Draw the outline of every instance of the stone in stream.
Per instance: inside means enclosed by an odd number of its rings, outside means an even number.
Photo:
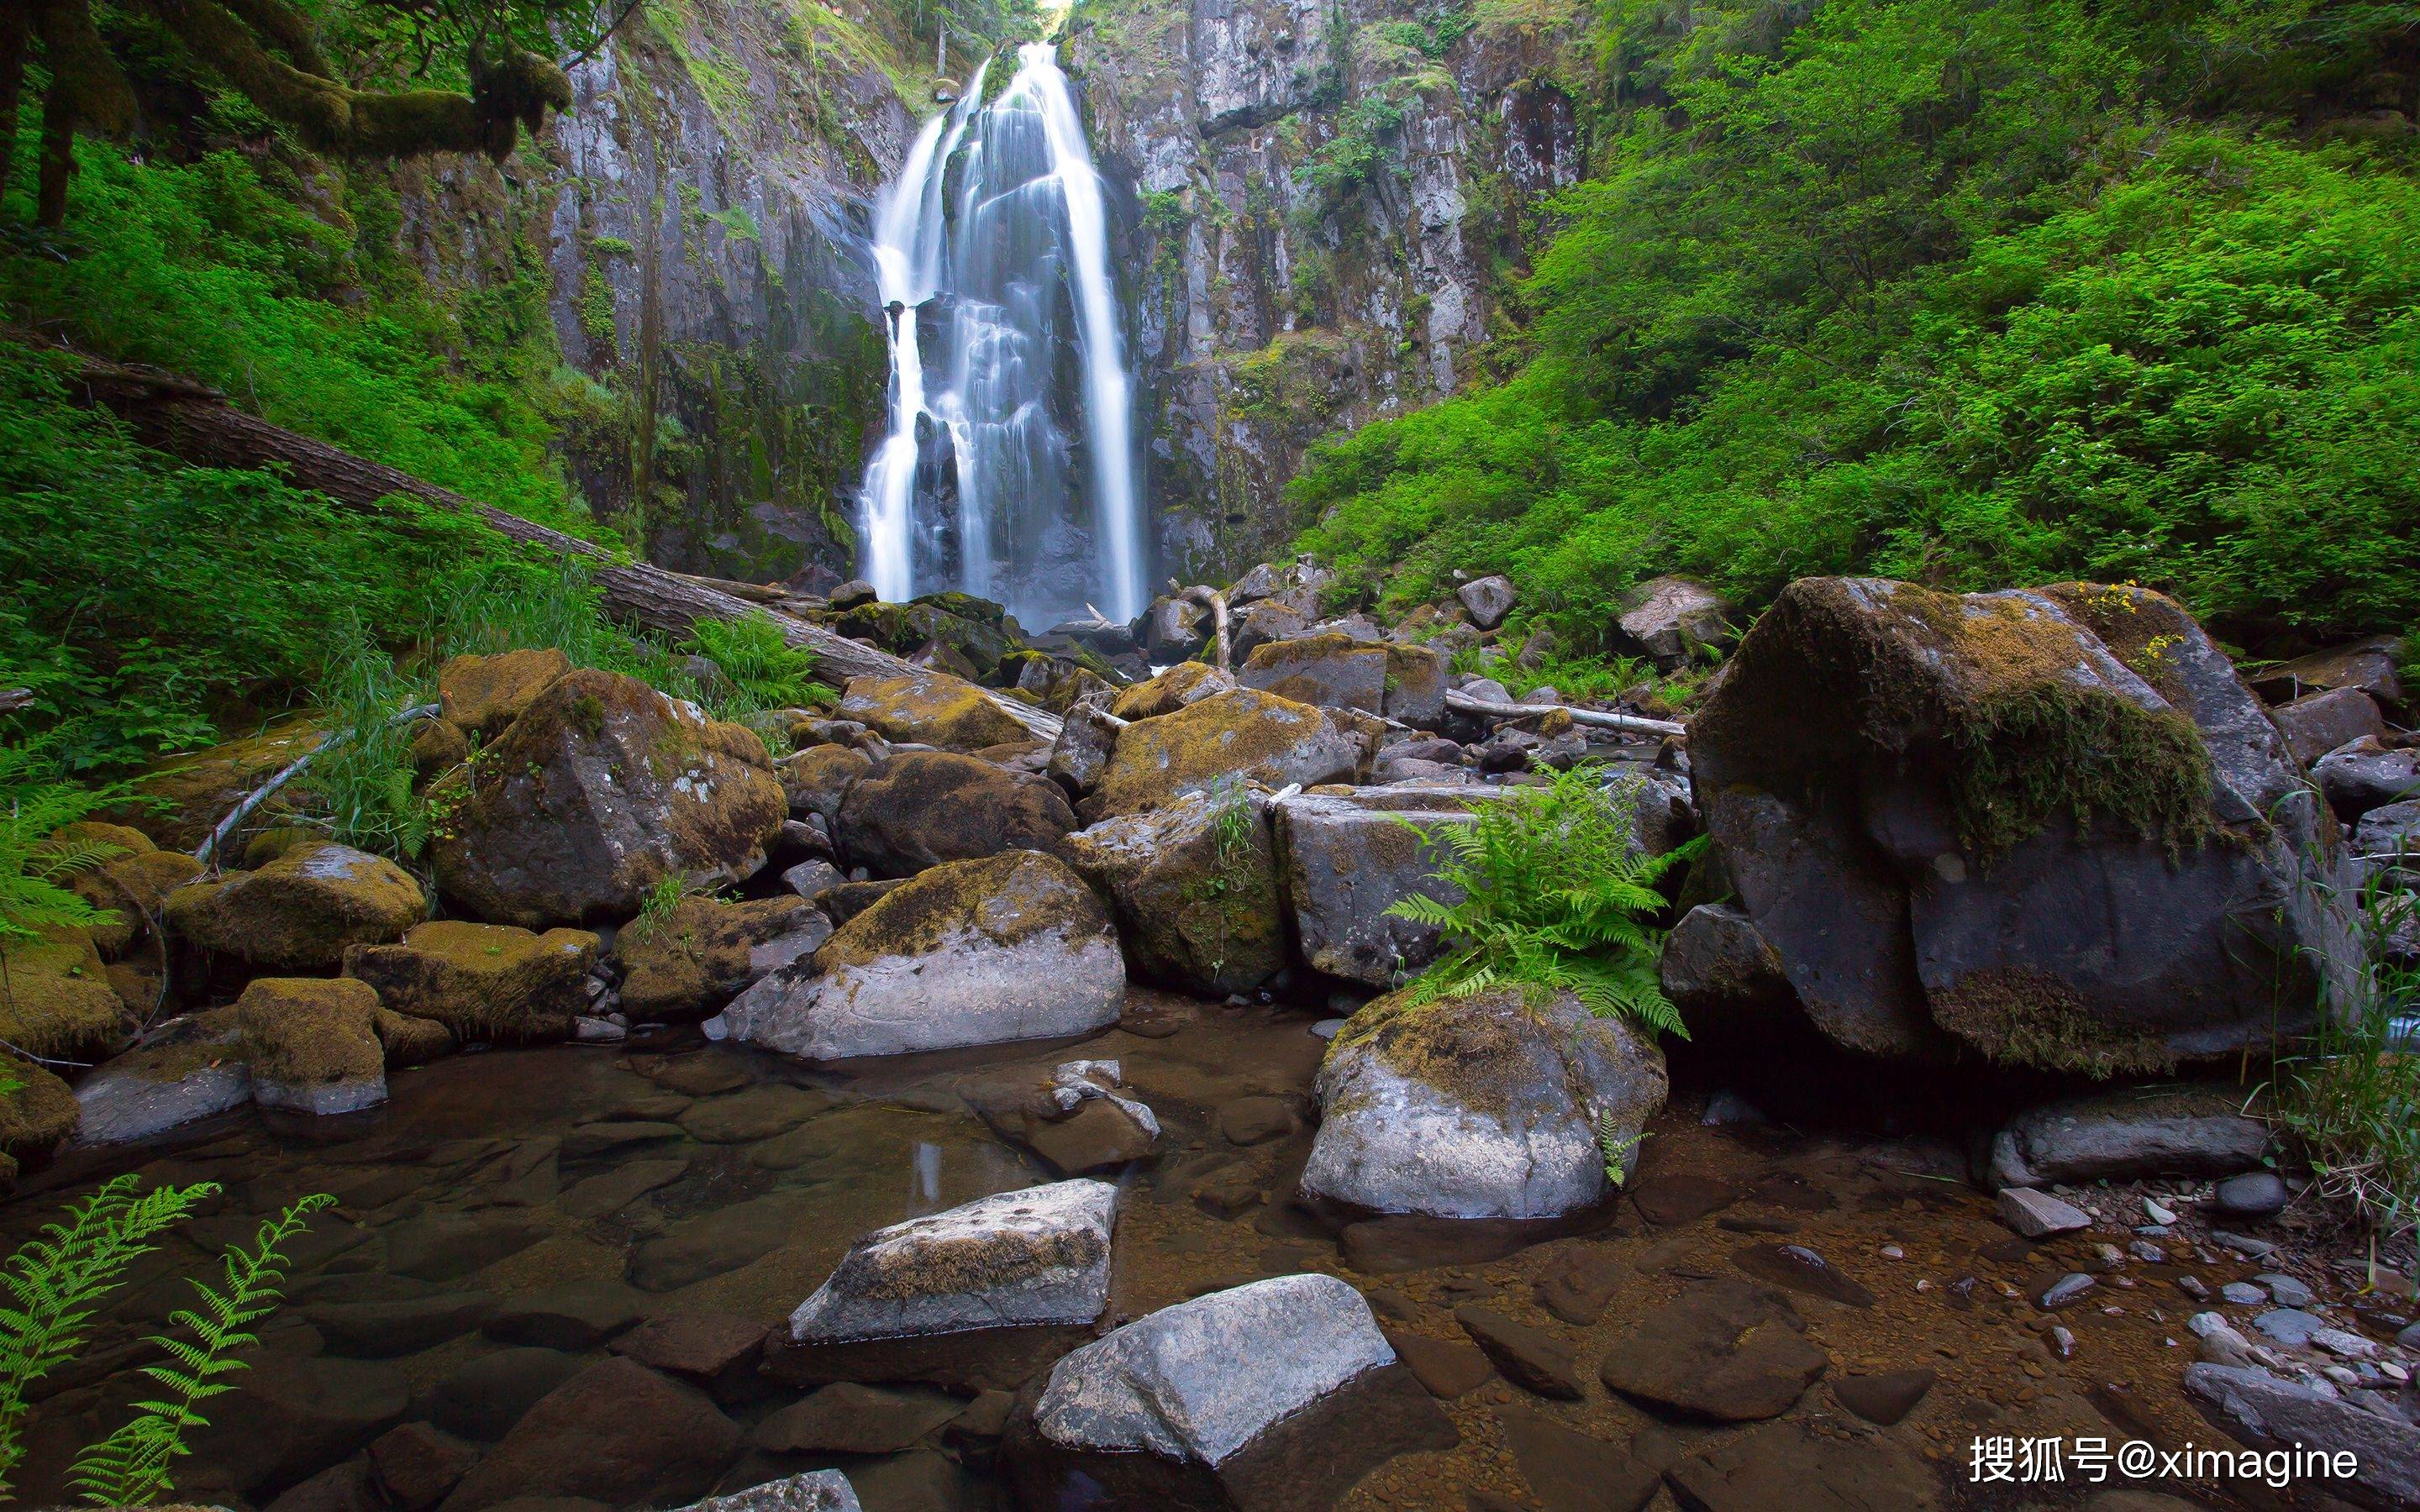
[[[122,1021],[128,1007],[110,984],[108,970],[87,930],[64,927],[47,930],[35,938],[11,940],[0,945],[0,970],[6,970],[9,992],[0,995],[0,1037],[28,1055],[88,1062],[99,1061],[118,1051],[125,1041]]]
[[[76,1132],[82,1110],[73,1092],[61,1078],[45,1068],[25,1061],[12,1064],[9,1072],[19,1084],[14,1093],[0,1098],[0,1153],[23,1164],[46,1159]]]
[[[848,1478],[836,1469],[805,1473],[764,1483],[737,1492],[696,1502],[679,1512],[861,1512],[861,1506]]]
[[[1117,1167],[1149,1156],[1161,1132],[1153,1110],[1124,1091],[1118,1061],[1072,1061],[1049,1070],[1029,1067],[976,1075],[960,1082],[957,1091],[997,1134],[1039,1155],[1063,1175],[1077,1176]]]
[[[1563,1321],[1584,1328],[1597,1323],[1628,1275],[1610,1247],[1587,1240],[1570,1240],[1540,1250],[1544,1260],[1532,1291],[1539,1304]]]
[[[986,857],[1014,850],[1036,850],[1064,856],[1066,837],[1078,823],[1063,789],[1043,776],[1010,771],[972,756],[941,751],[905,751],[892,756],[851,785],[841,807],[834,837],[847,863],[881,878],[908,877],[943,862]]]
[[[1237,687],[1159,717],[1135,721],[1119,730],[1108,764],[1082,810],[1088,821],[1156,808],[1187,793],[1208,791],[1216,784],[1256,781],[1270,788],[1352,779],[1361,771],[1375,748],[1375,723],[1348,713],[1336,714],[1265,692]]]
[[[1063,862],[1034,851],[1016,851],[984,859],[944,863],[909,879],[842,926],[809,963],[783,969],[752,987],[708,1025],[730,1037],[809,1058],[827,1059],[1082,1034],[1116,1023],[1126,981],[1118,939],[1098,899]]]
[[[2330,896],[2338,848],[2333,823],[2270,719],[2211,640],[2175,602],[2142,589],[2079,584],[1964,596],[1872,579],[1805,579],[1790,585],[1745,638],[1716,689],[1691,722],[1692,776],[1717,856],[1744,911],[1776,951],[1809,1020],[1830,1039],[1874,1055],[1940,1060],[1964,1048],[2007,1062],[2108,1076],[2225,1055],[2307,1026],[2309,1008],[2279,1021],[2277,1003],[2309,1004],[2348,985],[2357,964],[2347,908]],[[1994,711],[2024,705],[2041,712],[2020,740]]]
[[[345,1458],[407,1416],[411,1396],[403,1372],[385,1363],[311,1357],[263,1350],[248,1355],[240,1389],[211,1398],[208,1425],[190,1439],[195,1461],[210,1465],[218,1481],[252,1498],[272,1493]]]
[[[1644,1175],[1625,1189],[1639,1211],[1649,1222],[1662,1227],[1684,1226],[1736,1204],[1744,1194],[1737,1185],[1718,1179],[1689,1173],[1656,1174]]]
[[[322,1335],[331,1354],[350,1358],[380,1359],[417,1353],[476,1329],[496,1309],[497,1300],[485,1292],[432,1292],[418,1297],[383,1301],[313,1304],[302,1309],[300,1315]]]
[[[1063,1358],[1012,1423],[1002,1456],[1024,1505],[1055,1506],[1080,1487],[1116,1505],[1213,1505],[1245,1511],[1328,1505],[1371,1470],[1405,1451],[1450,1449],[1459,1438],[1450,1422],[1397,1359],[1357,1291],[1335,1277],[1296,1273],[1217,1292],[1150,1314]]]
[[[1497,1416],[1522,1478],[1548,1512],[1637,1512],[1652,1498],[1662,1483],[1659,1471],[1622,1447],[1583,1434],[1517,1403],[1497,1409]]]
[[[1439,1399],[1455,1399],[1467,1395],[1497,1375],[1488,1355],[1474,1345],[1433,1338],[1382,1326],[1382,1330],[1389,1345],[1428,1392]]]
[[[2047,1193],[2023,1188],[2004,1189],[1994,1201],[2000,1219],[2021,1235],[2033,1240],[2090,1227],[2093,1220],[2089,1213]]]
[[[2266,1218],[2282,1211],[2290,1198],[2290,1194],[2282,1179],[2271,1171],[2253,1171],[2221,1181],[2215,1190],[2215,1205],[2220,1211],[2237,1217]]]
[[[811,956],[830,935],[832,927],[826,916],[803,899],[792,896],[736,902],[706,896],[690,896],[659,918],[641,918],[618,931],[612,956],[621,972],[619,1008],[634,1023],[675,1022],[705,1016],[775,970]]]
[[[2302,1309],[2282,1307],[2263,1313],[2253,1319],[2253,1327],[2265,1335],[2289,1347],[2301,1347],[2308,1343],[2315,1334],[2329,1326],[2323,1318]]]
[[[979,686],[960,678],[933,671],[898,675],[860,677],[849,680],[837,712],[840,718],[858,721],[893,742],[923,745],[950,751],[968,752],[1030,737],[1025,727]]]
[[[2346,687],[2310,694],[2270,709],[2294,757],[2307,766],[2327,754],[2366,736],[2383,736],[2388,729],[2376,701],[2360,689]]]
[[[487,1336],[505,1343],[571,1350],[592,1349],[636,1325],[645,1314],[650,1299],[620,1282],[582,1279],[504,1299],[484,1320],[482,1330]]]
[[[876,1388],[850,1382],[838,1382],[817,1389],[802,1400],[768,1415],[752,1431],[751,1440],[758,1448],[773,1454],[824,1453],[885,1454],[906,1449],[960,1414],[963,1402],[939,1391]]]
[[[656,1317],[612,1342],[612,1351],[707,1391],[719,1399],[746,1386],[767,1341],[768,1330],[761,1319],[722,1312],[685,1311]]]
[[[457,1485],[479,1455],[476,1446],[450,1435],[425,1422],[408,1423],[384,1433],[370,1444],[366,1454],[378,1487],[396,1512],[428,1512]]]
[[[1507,1380],[1531,1393],[1553,1399],[1577,1401],[1584,1396],[1572,1344],[1488,1308],[1467,1305],[1455,1309],[1455,1319]]]
[[[1837,1377],[1831,1382],[1831,1392],[1844,1407],[1869,1422],[1885,1427],[1895,1426],[1916,1409],[1936,1382],[1938,1373],[1925,1366],[1878,1374]]]
[[[598,959],[600,938],[585,930],[553,929],[540,934],[525,929],[447,919],[415,924],[398,943],[355,947],[346,955],[345,975],[368,982],[389,1011],[442,1025],[459,1040],[526,1043],[559,1041],[568,1036],[573,1018],[586,1010],[585,984]]]
[[[1600,1135],[1634,1140],[1667,1094],[1663,1057],[1651,1039],[1624,1020],[1595,1017],[1568,992],[1533,1005],[1517,986],[1416,1005],[1408,992],[1380,997],[1359,1011],[1331,1042],[1314,1087],[1324,1116],[1300,1185],[1305,1196],[1382,1213],[1414,1213],[1452,1219],[1553,1217],[1599,1203],[1611,1194]]]
[[[808,1383],[836,1381],[930,1381],[939,1385],[1010,1386],[1082,1337],[1106,1307],[1118,1189],[1103,1181],[1076,1180],[997,1195],[869,1233],[856,1242],[822,1286],[799,1306],[768,1352],[766,1369],[783,1379]]]
[[[1830,1264],[1822,1255],[1801,1243],[1752,1244],[1733,1254],[1733,1265],[1748,1275],[1811,1296],[1854,1307],[1872,1307],[1876,1299],[1871,1291]]]
[[[610,1216],[647,1194],[679,1180],[689,1169],[690,1160],[679,1157],[626,1161],[608,1170],[578,1181],[563,1193],[557,1205],[574,1218],[592,1220]]]
[[[698,1141],[710,1144],[748,1143],[783,1134],[833,1105],[829,1096],[781,1083],[762,1083],[722,1096],[701,1099],[679,1116],[678,1127]]]
[[[1443,830],[1471,825],[1469,800],[1450,791],[1419,787],[1359,788],[1350,795],[1300,795],[1273,805],[1274,828],[1285,906],[1304,961],[1326,974],[1385,988],[1435,959],[1442,948],[1439,932],[1433,926],[1396,917],[1388,911],[1398,899],[1416,893],[1450,905],[1461,901],[1460,889],[1435,880]]]
[[[1648,1310],[1632,1335],[1608,1350],[1599,1374],[1607,1388],[1648,1407],[1684,1417],[1727,1422],[1752,1421],[1776,1416],[1789,1409],[1828,1368],[1827,1351],[1805,1336],[1806,1325],[1783,1292],[1737,1281],[1719,1280],[1688,1286],[1673,1302]]]
[[[1078,872],[1111,903],[1133,974],[1164,986],[1210,997],[1251,993],[1285,968],[1288,961],[1287,929],[1268,808],[1262,796],[1240,790],[1219,795],[1188,794],[1153,811],[1106,819],[1068,837],[1066,856]]]
[[[1704,1443],[1671,1465],[1665,1473],[1680,1504],[1693,1512],[1930,1512],[1945,1504],[1937,1469],[1892,1435],[1823,1436],[1809,1424],[1792,1421]]]
[[[812,1219],[815,1202],[808,1193],[778,1189],[762,1196],[697,1212],[642,1241],[630,1250],[627,1263],[627,1277],[633,1286],[651,1292],[672,1291],[752,1263],[793,1242]]]
[[[1046,761],[1043,774],[1061,787],[1073,803],[1090,793],[1106,768],[1121,722],[1108,712],[1100,696],[1078,700],[1063,717],[1062,728]]]
[[[385,1052],[374,1026],[380,1001],[369,985],[356,980],[259,978],[249,983],[234,1008],[234,1019],[241,1033],[241,1052],[252,1067],[254,1099],[262,1106],[315,1115],[336,1115],[362,1111],[386,1102]]]
[[[2164,1176],[2224,1176],[2257,1167],[2269,1144],[2269,1125],[2242,1112],[2242,1097],[2228,1086],[2187,1084],[2092,1094],[2031,1110],[2013,1119],[1993,1139],[1989,1180],[1998,1187],[2027,1187]]]
[[[2264,1370],[2198,1363],[2186,1366],[2183,1387],[2208,1418],[2239,1440],[2258,1449],[2297,1449],[2333,1455],[2350,1455],[2355,1467],[2350,1487],[2342,1488],[2367,1504],[2401,1507],[2420,1504],[2420,1428],[2400,1417],[2365,1410],[2353,1403],[2283,1381]]]
[[[760,737],[740,726],[706,720],[694,705],[673,699],[632,678],[587,668],[558,678],[472,764],[438,780],[430,792],[454,810],[431,850],[440,888],[477,918],[535,929],[636,912],[650,888],[671,874],[703,887],[746,879],[759,869],[789,810]]]
[[[504,1211],[466,1212],[428,1212],[402,1220],[386,1229],[388,1269],[395,1273],[432,1282],[453,1281],[512,1256],[550,1236],[550,1229],[536,1220]]]
[[[74,1089],[79,1110],[78,1146],[94,1146],[147,1139],[165,1131],[245,1105],[253,1092],[251,1068],[240,1053],[240,1034],[225,1010],[187,1019],[152,1042],[117,1057],[85,1077]]]
[[[1692,1027],[1692,1035],[1752,1039],[1772,1034],[1798,1012],[1797,999],[1779,955],[1744,911],[1730,903],[1710,903],[1692,907],[1668,935],[1659,968],[1662,988]]]
[[[1119,691],[1109,702],[1107,712],[1116,720],[1128,722],[1169,715],[1208,698],[1233,690],[1239,685],[1234,677],[1203,662],[1185,661],[1170,667],[1147,680]]]
[[[547,1348],[519,1346],[474,1358],[438,1381],[429,1394],[429,1413],[439,1427],[484,1443],[501,1439],[528,1409],[584,1368],[588,1362],[574,1354]]]
[[[442,1504],[443,1512],[478,1512],[501,1503],[528,1498],[581,1498],[613,1504],[658,1505],[689,1502],[709,1488],[741,1448],[740,1430],[701,1394],[627,1359],[610,1358],[588,1366],[529,1409],[490,1453],[473,1468]]]
[[[349,946],[396,940],[427,913],[427,903],[417,881],[396,863],[346,845],[317,840],[295,845],[255,870],[227,872],[217,880],[191,882],[167,895],[162,905],[171,930],[203,951],[233,957],[257,968],[283,971],[334,970]]]
[[[2078,1300],[2097,1286],[2096,1277],[2081,1273],[2069,1273],[2048,1282],[2038,1288],[2034,1296],[2035,1305],[2044,1311],[2053,1311]]]

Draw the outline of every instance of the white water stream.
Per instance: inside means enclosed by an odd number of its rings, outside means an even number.
[[[1102,185],[1052,46],[1037,42],[1019,49],[1016,74],[995,100],[984,104],[987,63],[954,107],[923,127],[899,176],[876,200],[874,244],[880,298],[890,314],[891,398],[889,432],[869,464],[861,493],[864,575],[886,601],[953,587],[1002,602],[1031,629],[1098,609],[1112,620],[1130,620],[1144,607],[1144,543],[1134,453],[1131,382],[1126,372]]]

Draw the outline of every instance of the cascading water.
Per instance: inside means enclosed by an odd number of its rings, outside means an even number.
[[[1030,628],[1098,611],[1123,622],[1144,607],[1144,544],[1132,436],[1132,402],[1109,256],[1105,199],[1056,51],[1043,42],[1020,48],[1015,76],[993,102],[983,103],[988,63],[949,112],[927,124],[876,207],[874,248],[880,297],[889,314],[892,375],[889,431],[869,465],[861,494],[865,577],[886,601],[952,587],[1002,602]]]

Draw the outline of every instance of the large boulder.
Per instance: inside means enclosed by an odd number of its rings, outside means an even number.
[[[620,1008],[635,1023],[669,1022],[701,1017],[776,970],[810,957],[830,938],[833,929],[828,918],[801,897],[788,896],[741,903],[701,896],[686,898],[661,918],[638,919],[616,933],[613,958],[621,970]]]
[[[1256,795],[1239,791],[1215,795],[1192,793],[1151,812],[1112,817],[1068,837],[1068,856],[1078,872],[1112,902],[1131,969],[1139,975],[1171,988],[1215,997],[1253,991],[1284,968],[1287,959],[1286,927],[1266,802]]]
[[[2308,766],[2322,757],[2363,737],[2386,735],[2387,727],[2376,702],[2357,688],[2340,688],[2307,695],[2270,710],[2295,758]]]
[[[1445,697],[1451,674],[1450,659],[1444,653],[1424,645],[1390,644],[1387,649],[1385,698],[1382,711],[1388,719],[1419,729],[1437,729],[1446,714]]]
[[[1383,711],[1389,659],[1385,646],[1366,643],[1342,633],[1326,633],[1263,644],[1251,650],[1237,676],[1241,685],[1325,708],[1350,708],[1375,715]]]
[[[1974,1051],[2000,1061],[2109,1074],[2233,1053],[2310,1025],[2322,980],[2340,981],[2355,960],[2348,918],[2330,894],[2341,870],[2336,830],[2263,709],[2199,626],[2168,598],[2134,588],[2083,585],[1958,596],[1882,579],[1818,579],[1792,583],[1748,634],[1691,730],[1692,778],[1724,872],[1818,1028],[1842,1044],[1871,1053],[1941,1059]]]
[[[1323,1119],[1301,1184],[1306,1196],[1368,1211],[1459,1218],[1546,1218],[1587,1208],[1611,1196],[1607,1160],[1623,1159],[1667,1095],[1666,1065],[1651,1033],[1621,1018],[1598,1018],[1569,993],[1541,994],[1508,985],[1420,1004],[1413,992],[1395,993],[1367,1004],[1337,1032],[1314,1085]]]
[[[1047,757],[1044,773],[1074,800],[1089,795],[1107,767],[1119,731],[1125,722],[1108,712],[1105,697],[1097,695],[1076,702],[1063,715],[1061,730]]]
[[[484,919],[535,928],[629,916],[657,883],[673,874],[705,886],[746,879],[761,867],[788,810],[761,739],[742,727],[707,720],[698,709],[624,675],[582,669],[554,680],[466,770],[440,780],[431,793],[444,816],[432,850],[438,882],[446,894]]]
[[[2314,691],[2344,689],[2360,690],[2390,709],[2400,706],[2405,695],[2398,670],[2402,642],[2398,637],[2389,634],[2370,637],[2344,646],[2324,650],[2263,669],[2251,681],[2256,692],[2273,702],[2286,702]]]
[[[1780,956],[1745,914],[1731,904],[1709,904],[1694,906],[1667,935],[1658,971],[1664,992],[1680,1011],[1693,1037],[1762,1041],[1792,1020],[1799,1007]]]
[[[167,1130],[244,1105],[252,1097],[252,1073],[231,1010],[218,1010],[172,1023],[138,1047],[114,1059],[85,1078],[74,1090],[80,1107],[78,1143],[102,1145],[147,1139]]]
[[[861,1505],[847,1477],[835,1469],[802,1473],[690,1504],[679,1512],[861,1512]]]
[[[938,672],[920,672],[884,677],[861,677],[850,680],[837,712],[839,717],[862,723],[891,741],[932,746],[946,750],[968,752],[1029,737],[1028,730],[989,694],[970,681]]]
[[[1131,1322],[1058,1361],[1032,1404],[1014,1421],[1004,1452],[1022,1504],[1217,1507],[1256,1512],[1330,1506],[1372,1469],[1405,1452],[1453,1448],[1459,1434],[1395,1354],[1358,1291],[1336,1277],[1300,1273],[1197,1297]]]
[[[1184,662],[1206,647],[1214,631],[1211,610],[1193,597],[1164,596],[1154,599],[1136,626],[1136,637],[1150,663],[1161,665]]]
[[[317,720],[308,717],[281,722],[251,737],[164,759],[133,780],[134,796],[147,801],[128,807],[125,822],[149,835],[164,850],[192,852],[230,811],[277,773],[312,750],[326,733]],[[272,795],[256,810],[253,822],[263,825],[291,813],[291,803],[305,801],[307,783],[290,785]]]
[[[1159,717],[1140,719],[1122,728],[1086,810],[1087,818],[1141,811],[1160,806],[1187,793],[1202,792],[1222,781],[1256,781],[1272,788],[1351,779],[1366,764],[1375,745],[1374,731],[1338,719],[1319,708],[1262,691],[1241,688],[1220,693]]]
[[[836,823],[849,788],[872,769],[874,761],[863,752],[845,745],[828,744],[810,747],[780,760],[776,767],[790,812],[799,817],[818,816],[828,826]]]
[[[449,658],[438,671],[438,691],[441,718],[467,733],[491,738],[519,717],[548,687],[573,669],[567,656],[556,647],[511,650],[492,656],[463,655]]]
[[[2227,1086],[2192,1084],[2133,1088],[2068,1100],[2021,1114],[1994,1137],[1990,1163],[1990,1185],[2001,1188],[2173,1177],[2223,1177],[2259,1167],[2270,1145],[2270,1128],[2264,1120],[2245,1113],[2242,1091]]]
[[[1076,827],[1076,816],[1061,786],[1044,777],[1011,771],[971,756],[938,751],[905,751],[892,756],[853,783],[842,804],[834,838],[846,860],[880,877],[908,877],[940,862],[985,857],[1012,849],[1064,854],[1066,834]]]
[[[1201,662],[1181,662],[1150,678],[1119,691],[1109,702],[1108,712],[1118,719],[1128,721],[1161,717],[1237,687],[1236,679],[1214,667]]]
[[[1273,805],[1280,885],[1304,962],[1329,975],[1385,988],[1435,960],[1442,947],[1435,927],[1391,915],[1388,910],[1401,898],[1417,892],[1449,904],[1461,901],[1461,890],[1436,879],[1438,831],[1473,822],[1465,798],[1450,789],[1403,786],[1357,789],[1351,795],[1318,794],[1287,797]]]
[[[427,901],[416,880],[396,863],[352,847],[327,841],[311,841],[293,846],[253,872],[232,872],[216,880],[190,883],[168,895],[163,905],[171,929],[196,947],[263,968],[281,971],[334,970],[349,946],[395,941],[427,914]]]
[[[574,1018],[587,1010],[586,980],[597,963],[599,936],[582,930],[554,929],[540,934],[519,927],[434,919],[415,926],[396,944],[355,947],[346,954],[344,972],[374,987],[381,1006],[398,1015],[441,1024],[460,1040],[519,1042],[558,1041],[569,1035]]]
[[[19,1053],[54,1059],[91,1063],[103,1058],[124,1038],[121,1021],[128,1010],[109,982],[104,964],[88,933],[77,927],[54,927],[0,945],[0,1036]]]
[[[841,926],[812,960],[778,970],[744,993],[709,1024],[709,1030],[808,1058],[828,1059],[1075,1035],[1106,1027],[1119,1017],[1126,980],[1116,934],[1100,902],[1065,862],[1034,851],[1013,851],[989,858],[944,863],[901,884]]]
[[[2332,1493],[2339,1491],[2364,1506],[2402,1509],[2420,1504],[2420,1429],[2393,1408],[2372,1411],[2344,1399],[2342,1394],[2289,1382],[2261,1368],[2200,1362],[2185,1366],[2183,1385],[2208,1418],[2242,1442],[2261,1450],[2325,1455],[2350,1469],[2350,1484],[2333,1480],[2322,1482]]]
[[[241,1053],[251,1063],[254,1097],[262,1106],[318,1115],[359,1112],[386,1101],[385,1053],[374,1025],[380,1004],[375,990],[358,979],[262,979],[250,982],[233,1009],[242,1037]]]
[[[1614,651],[1651,657],[1663,671],[1675,671],[1699,658],[1704,653],[1728,647],[1734,637],[1730,625],[1732,608],[1714,591],[1684,578],[1664,577],[1642,583],[1626,595],[1608,638]]]

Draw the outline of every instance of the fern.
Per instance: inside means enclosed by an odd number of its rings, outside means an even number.
[[[1650,1027],[1687,1037],[1677,1010],[1662,991],[1656,971],[1664,934],[1652,921],[1667,905],[1657,884],[1703,847],[1699,840],[1659,857],[1640,854],[1631,835],[1637,792],[1602,784],[1596,772],[1583,766],[1478,806],[1473,824],[1421,832],[1439,855],[1433,877],[1463,893],[1450,904],[1424,894],[1408,895],[1388,907],[1388,914],[1437,929],[1448,941],[1449,951],[1410,984],[1415,1005],[1514,984],[1531,995],[1567,990],[1598,1017],[1628,1016]]]
[[[1622,1134],[1613,1110],[1608,1109],[1600,1113],[1594,1124],[1594,1133],[1604,1164],[1604,1170],[1609,1183],[1618,1187],[1625,1184],[1630,1156],[1647,1135],[1644,1131],[1626,1136]]]
[[[199,1279],[192,1280],[201,1305],[171,1313],[169,1324],[186,1336],[154,1335],[149,1341],[169,1354],[168,1362],[145,1367],[143,1373],[165,1389],[159,1398],[135,1402],[135,1416],[79,1457],[69,1481],[90,1504],[105,1506],[141,1506],[170,1489],[172,1461],[189,1453],[184,1435],[209,1423],[196,1410],[198,1404],[235,1388],[222,1377],[248,1367],[234,1352],[258,1342],[251,1328],[278,1307],[287,1262],[283,1249],[306,1227],[309,1215],[334,1204],[332,1195],[307,1196],[259,1227],[252,1249],[231,1244],[221,1258],[226,1285],[223,1291]]]
[[[98,1300],[119,1283],[128,1265],[155,1247],[147,1241],[186,1217],[219,1187],[211,1183],[138,1191],[138,1178],[131,1174],[110,1180],[19,1249],[0,1273],[6,1305],[0,1305],[0,1492],[8,1489],[7,1477],[22,1456],[22,1427],[28,1388],[76,1354]]]
[[[57,843],[52,838],[60,827],[85,819],[117,796],[112,789],[93,790],[50,779],[37,754],[22,747],[0,747],[0,946],[38,936],[45,929],[112,922],[116,916],[92,904],[64,886],[66,879],[116,856],[120,848],[101,842]]]

